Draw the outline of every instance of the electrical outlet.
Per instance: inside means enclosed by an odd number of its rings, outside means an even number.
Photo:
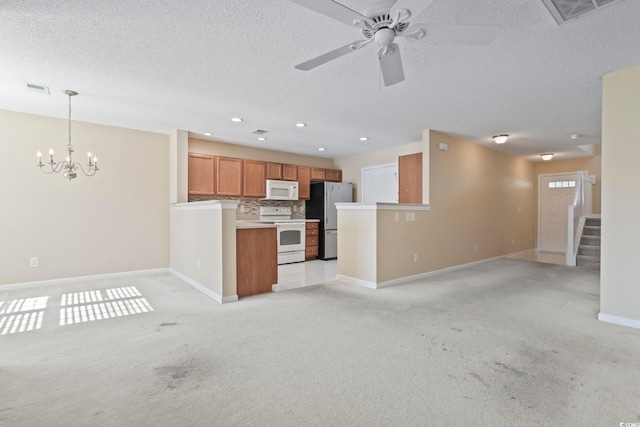
[[[245,206],[244,205],[240,205],[240,212],[243,213],[244,213],[245,209]]]
[[[38,267],[39,265],[39,261],[38,257],[31,257],[30,260],[30,267]]]
[[[406,222],[416,221],[415,220],[415,213],[413,212],[407,212],[406,215]]]
[[[399,212],[395,212],[394,216],[395,222],[398,222],[399,220]]]
[[[197,269],[200,270],[201,264],[200,259],[197,259]]]
[[[521,212],[522,208],[521,206],[518,206],[518,212]]]
[[[478,246],[477,244],[474,244],[474,252],[477,252]]]
[[[415,253],[414,256],[414,263],[417,263],[418,261],[418,253]]]
[[[512,239],[512,245],[515,245],[515,239]]]

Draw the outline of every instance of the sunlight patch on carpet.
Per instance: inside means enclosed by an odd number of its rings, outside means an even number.
[[[49,296],[28,298],[7,301],[0,301],[0,315],[5,315],[0,317],[0,335],[10,334],[35,330],[41,328],[44,312]]]
[[[66,294],[62,296],[60,315],[60,326],[87,322],[144,313],[153,311],[153,309],[146,299],[145,300],[135,286],[130,287],[112,288],[105,291],[106,299],[100,290]]]

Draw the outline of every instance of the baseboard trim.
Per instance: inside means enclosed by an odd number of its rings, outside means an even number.
[[[448,272],[464,269],[477,265],[505,258],[503,254],[502,256],[490,258],[454,266],[432,271],[404,277],[383,282],[376,283],[342,275],[337,275],[337,279],[350,283],[372,289],[377,289],[396,285],[422,279]]]
[[[169,272],[187,283],[199,291],[217,302],[221,304],[223,303],[223,297],[202,285],[194,280],[175,270],[170,267]]]
[[[363,280],[355,278],[338,274],[337,273],[336,278],[339,280],[349,283],[372,289],[376,289],[377,288],[376,283]]]
[[[237,302],[238,300],[238,296],[236,295],[231,295],[233,296],[228,296],[222,297],[222,303]]]
[[[640,329],[640,320],[616,316],[607,314],[600,312],[598,315],[598,320],[609,323]]]
[[[169,272],[170,268],[159,268],[157,269],[140,270],[121,272],[100,274],[96,275],[71,277],[38,281],[26,282],[3,285],[0,285],[0,290],[22,289],[32,287],[57,285],[71,283],[75,283],[90,280],[95,280],[131,276],[150,274],[160,274]]]

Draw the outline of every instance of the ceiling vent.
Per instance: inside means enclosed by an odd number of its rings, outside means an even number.
[[[542,1],[559,25],[561,24],[600,9],[605,6],[622,1],[620,0],[542,0]]]
[[[26,82],[25,81],[25,86],[27,90],[47,95],[51,94],[50,93],[49,88],[46,86],[34,84]]]
[[[267,133],[269,131],[261,129],[257,129],[250,133],[257,135],[263,135]]]

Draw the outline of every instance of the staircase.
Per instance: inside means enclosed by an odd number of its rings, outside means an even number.
[[[576,259],[576,265],[589,268],[600,269],[600,253],[601,231],[601,218],[597,217],[586,217]]]

